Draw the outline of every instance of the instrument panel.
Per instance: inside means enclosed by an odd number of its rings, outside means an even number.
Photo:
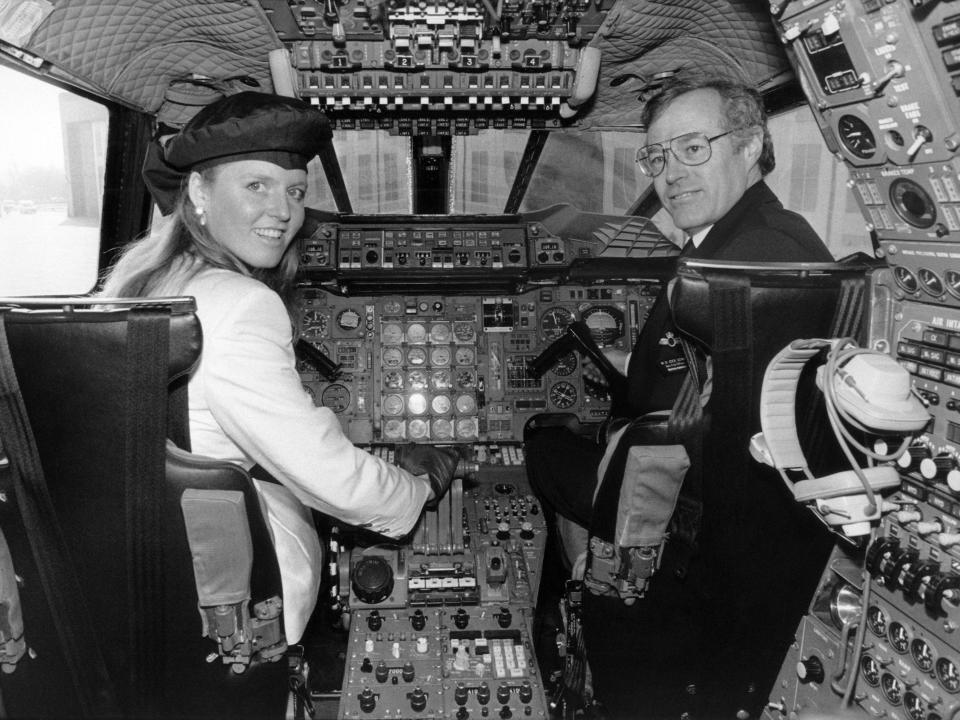
[[[526,364],[563,333],[570,322],[583,319],[599,346],[630,350],[660,288],[659,282],[642,281],[629,285],[567,285],[543,287],[514,295],[394,295],[344,298],[313,287],[298,291],[299,334],[342,368],[338,378],[325,378],[306,361],[299,364],[302,382],[316,404],[334,410],[349,438],[356,443],[417,441],[442,443],[459,442],[520,441],[526,420],[540,412],[561,412],[576,415],[582,422],[601,422],[610,408],[606,390],[582,378],[580,355],[564,354],[541,379],[531,377]]]

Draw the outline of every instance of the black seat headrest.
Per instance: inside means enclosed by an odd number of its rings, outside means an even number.
[[[0,298],[0,312],[5,312],[9,332],[25,345],[26,355],[38,358],[44,357],[51,347],[74,347],[78,352],[89,353],[91,358],[122,358],[126,341],[127,321],[131,314],[143,309],[158,309],[170,312],[169,377],[171,382],[189,372],[198,360],[202,346],[202,333],[200,324],[195,314],[196,306],[193,298],[133,299],[67,298]],[[38,332],[41,328],[48,339],[43,341]],[[33,353],[26,348],[33,344]]]

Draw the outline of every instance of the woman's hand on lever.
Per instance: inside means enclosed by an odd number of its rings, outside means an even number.
[[[460,457],[459,453],[454,449],[437,447],[429,445],[409,443],[405,445],[398,446],[396,452],[396,465],[416,476],[426,476],[430,484],[431,490],[431,496],[424,505],[426,509],[435,509],[451,485]]]

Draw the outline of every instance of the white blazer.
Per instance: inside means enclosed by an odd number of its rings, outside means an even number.
[[[255,481],[266,509],[281,570],[287,642],[297,643],[316,604],[323,565],[320,544],[307,506],[353,525],[364,527],[390,537],[400,537],[414,528],[430,490],[426,477],[416,477],[353,446],[330,409],[316,406],[303,388],[295,366],[290,318],[280,297],[261,282],[228,269],[205,269],[178,287],[166,287],[162,290],[195,297],[203,335],[202,354],[189,382],[189,416],[192,452],[237,463],[248,469],[258,463],[283,485]]]

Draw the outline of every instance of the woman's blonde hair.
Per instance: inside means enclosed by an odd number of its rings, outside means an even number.
[[[298,265],[298,254],[295,242],[291,242],[277,266],[272,268],[252,268],[215,240],[199,217],[187,191],[188,175],[184,180],[173,212],[167,225],[156,234],[150,234],[131,243],[106,273],[100,295],[107,297],[144,297],[154,295],[161,289],[166,294],[179,292],[189,279],[204,268],[221,268],[231,270],[259,280],[275,291],[288,303]],[[221,165],[199,171],[204,184],[213,182]]]

